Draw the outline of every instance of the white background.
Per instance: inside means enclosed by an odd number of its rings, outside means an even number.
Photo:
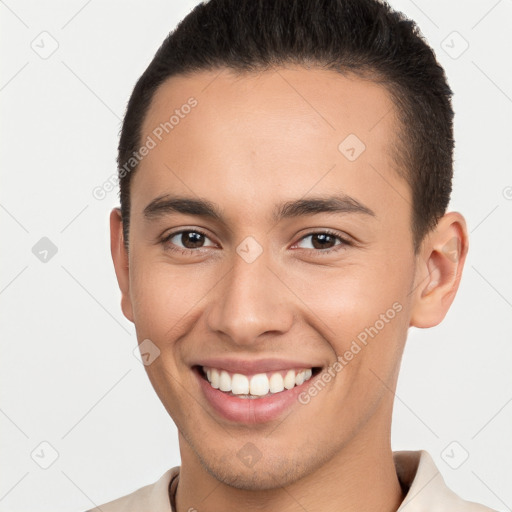
[[[4,1],[0,2],[1,71],[0,90],[2,124],[0,219],[3,232],[0,255],[1,367],[0,437],[1,441],[0,511],[80,511],[111,500],[157,480],[165,470],[180,463],[176,430],[152,388],[141,365],[132,353],[137,344],[132,324],[123,317],[109,248],[108,213],[117,203],[117,189],[98,201],[91,193],[114,173],[120,123],[131,89],[168,32],[195,5],[196,1]],[[471,247],[459,293],[444,323],[425,331],[411,329],[397,392],[392,441],[394,449],[426,449],[431,453],[449,486],[460,495],[502,511],[512,508],[512,287],[511,262],[512,176],[511,172],[512,68],[512,1],[396,0],[390,4],[415,19],[446,70],[454,95],[456,151],[454,190],[451,208],[463,212],[469,225]],[[44,264],[31,251],[42,237],[48,237],[59,251]],[[452,466],[468,452],[470,457],[457,469],[452,469],[441,454],[451,442]],[[51,48],[52,38],[59,44],[56,52],[43,60],[30,44]],[[49,442],[59,457],[47,470],[36,464],[50,461],[52,449],[40,442]],[[470,47],[455,59],[464,47],[464,39]]]

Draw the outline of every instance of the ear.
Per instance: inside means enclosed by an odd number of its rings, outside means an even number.
[[[120,208],[114,208],[110,214],[110,225],[111,247],[111,252],[117,279],[122,295],[121,302],[121,306],[123,313],[127,319],[133,322],[133,310],[130,295],[129,262],[128,252],[125,246],[123,232],[123,226]]]
[[[463,216],[456,212],[451,212],[444,215],[439,221],[437,225],[424,239],[419,250],[416,261],[415,284],[412,292],[413,296],[410,325],[421,328],[432,327],[439,324],[444,318],[457,292],[469,244],[466,224]]]

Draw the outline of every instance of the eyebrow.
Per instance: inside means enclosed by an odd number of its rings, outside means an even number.
[[[350,196],[344,195],[314,197],[289,201],[275,206],[273,213],[273,219],[276,223],[283,219],[326,213],[357,213],[376,217],[372,210]],[[220,208],[213,203],[204,199],[178,196],[164,195],[153,199],[143,210],[143,217],[149,221],[157,219],[173,213],[178,213],[199,216],[225,223],[224,217]]]

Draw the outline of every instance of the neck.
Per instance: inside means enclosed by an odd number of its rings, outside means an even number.
[[[389,440],[389,433],[367,427],[368,433],[362,432],[350,441],[350,445],[342,449],[322,465],[309,473],[304,477],[285,486],[266,490],[249,490],[236,488],[219,481],[203,467],[193,450],[180,433],[180,448],[182,461],[176,497],[177,512],[186,512],[193,509],[202,512],[218,512],[222,510],[243,510],[247,512],[317,512],[375,512],[395,512],[403,501],[404,497],[396,472]]]

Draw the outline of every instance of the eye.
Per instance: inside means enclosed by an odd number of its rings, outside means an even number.
[[[212,242],[204,232],[196,229],[184,230],[170,233],[161,240],[161,242],[167,250],[179,252],[183,254],[190,254],[206,247],[216,246],[216,244]],[[206,243],[210,241],[210,245]]]
[[[162,238],[161,243],[165,249],[174,252],[191,255],[200,253],[202,248],[211,247],[216,247],[217,245],[209,239],[206,233],[198,229],[181,230],[168,234]],[[327,230],[323,230],[310,233],[302,237],[296,245],[301,249],[312,250],[318,254],[328,254],[342,249],[353,244],[350,241],[335,232]],[[303,246],[299,247],[302,242]]]
[[[314,252],[329,253],[342,249],[352,244],[348,240],[336,233],[328,230],[324,230],[310,233],[301,238],[297,245],[309,239],[310,241],[301,248],[317,250]]]

